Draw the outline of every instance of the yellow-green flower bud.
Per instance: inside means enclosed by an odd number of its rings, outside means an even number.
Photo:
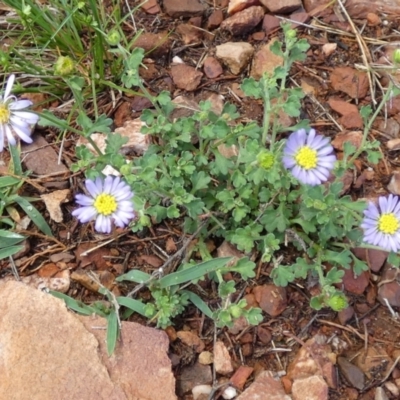
[[[74,62],[69,56],[63,57],[65,56],[60,56],[57,60],[55,64],[54,69],[55,75],[66,76],[70,74],[74,71],[75,67]]]
[[[330,297],[328,301],[328,305],[333,309],[331,310],[337,311],[337,312],[347,308],[348,304],[346,296],[343,293],[337,292],[335,294]]]
[[[292,39],[296,37],[296,31],[294,29],[290,29],[286,32],[286,36],[288,39]]]
[[[393,62],[396,64],[400,64],[400,49],[398,48],[399,49],[395,49],[393,53]]]
[[[258,154],[257,159],[259,166],[266,170],[268,170],[273,166],[275,159],[275,158],[274,154],[268,151],[263,151]]]
[[[235,318],[239,318],[242,314],[242,308],[238,305],[234,305],[230,307],[230,314]]]
[[[121,39],[121,37],[118,31],[117,30],[113,30],[109,32],[106,38],[107,42],[112,46],[117,46],[119,43]]]

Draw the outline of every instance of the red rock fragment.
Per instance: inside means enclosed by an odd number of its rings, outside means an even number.
[[[180,89],[190,91],[195,91],[200,84],[203,73],[199,71],[193,67],[183,64],[179,64],[171,66],[171,72],[172,78],[176,86]]]
[[[223,73],[223,69],[221,65],[217,59],[213,57],[207,57],[204,61],[203,68],[204,72],[207,77],[212,79],[216,78],[222,74]]]
[[[264,40],[265,36],[265,32],[261,31],[260,32],[256,32],[252,34],[252,39],[256,41],[260,41]]]
[[[369,84],[367,74],[363,72],[357,70],[350,67],[335,67],[330,76],[331,82],[332,87],[336,90],[341,91],[347,94],[351,97],[355,99],[360,99],[364,98],[367,94],[369,89]]]
[[[363,121],[359,112],[357,106],[354,105],[340,99],[331,98],[327,101],[331,108],[342,116],[338,121],[346,128],[361,129],[363,126]]]
[[[161,10],[157,2],[157,0],[148,0],[143,4],[142,3],[141,8],[147,13],[151,15],[158,14]]]
[[[350,114],[356,112],[358,112],[358,109],[356,105],[350,103],[343,100],[337,98],[331,97],[328,101],[329,106],[336,112],[342,116]]]
[[[331,142],[332,146],[337,150],[343,151],[343,147],[345,143],[350,143],[358,149],[361,145],[362,137],[363,136],[361,131],[351,131],[353,132],[349,132],[336,135],[336,136]]]
[[[293,383],[292,388],[292,400],[304,400],[304,393],[307,393],[307,398],[309,399],[328,400],[328,386],[324,379],[320,376],[312,376],[300,379],[296,379]]]
[[[133,44],[133,48],[143,48],[146,54],[146,56],[154,58],[165,56],[170,51],[170,45],[169,36],[168,32],[150,33],[145,32],[141,34]]]
[[[338,313],[339,323],[340,321],[341,325],[345,326],[350,319],[354,316],[354,309],[352,306],[348,306],[346,309],[342,310],[339,312]]]
[[[235,400],[266,399],[266,393],[269,399],[282,400],[288,399],[286,395],[281,382],[278,376],[271,371],[264,371],[258,374],[254,382],[240,395]]]
[[[298,12],[291,14],[289,17],[290,21],[291,20],[296,22],[292,22],[291,27],[294,28],[301,27],[303,23],[304,24],[307,24],[310,20],[311,19],[310,15],[306,12]]]
[[[302,7],[302,3],[301,0],[278,0],[280,1],[272,0],[260,0],[261,4],[262,4],[272,13],[278,14],[282,13],[283,14],[287,14],[292,12]]]
[[[387,306],[385,299],[388,301],[391,306],[396,307],[400,307],[400,285],[395,278],[398,276],[398,270],[395,268],[388,268],[382,275],[381,281],[383,284],[379,286],[378,293],[378,299],[383,306]]]
[[[338,121],[344,128],[349,129],[362,129],[364,125],[363,126],[363,121],[361,116],[359,112],[357,111],[358,112],[350,113],[340,118],[339,119]]]
[[[274,30],[280,27],[280,19],[279,19],[273,15],[269,14],[266,14],[264,17],[262,27],[266,34],[268,34]]]
[[[219,27],[222,22],[224,18],[222,10],[218,9],[219,10],[214,10],[209,17],[207,23],[207,27],[209,30],[213,30]]]
[[[246,8],[257,5],[261,5],[259,0],[230,0],[229,2],[228,11],[228,15],[232,15]]]
[[[223,21],[220,26],[222,30],[226,30],[235,36],[242,35],[247,33],[257,26],[264,17],[265,11],[263,7],[259,6],[253,6],[237,13]]]
[[[384,264],[387,258],[389,253],[383,250],[371,249],[359,248],[355,248],[351,250],[357,258],[363,261],[367,262],[369,268],[374,272],[379,272]]]
[[[264,344],[268,344],[271,342],[272,336],[271,332],[270,330],[260,326],[258,327],[257,328],[257,335],[259,340]]]
[[[381,23],[381,19],[380,18],[377,14],[373,13],[368,13],[366,17],[367,18],[367,22],[369,26],[375,26],[380,24]]]
[[[286,289],[282,287],[278,287],[272,284],[268,284],[261,286],[257,286],[253,289],[253,293],[261,309],[268,314],[273,317],[280,315],[286,308],[287,304],[287,296]]]
[[[359,295],[363,294],[365,290],[369,283],[369,271],[364,271],[357,277],[352,269],[352,268],[344,271],[345,272],[343,278],[342,283],[344,287],[348,292]]]
[[[204,6],[200,0],[163,0],[163,2],[165,13],[174,18],[185,17],[190,17],[203,14],[206,9],[205,4]]]
[[[247,366],[240,366],[235,372],[231,378],[230,379],[230,383],[235,387],[238,389],[242,390],[247,380],[252,373],[254,369],[254,368]]]

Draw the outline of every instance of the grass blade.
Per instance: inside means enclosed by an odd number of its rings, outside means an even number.
[[[151,279],[151,275],[139,270],[132,270],[127,273],[122,275],[117,278],[116,279],[117,282],[126,281],[130,281],[138,283],[143,283]]]
[[[0,250],[0,260],[6,258],[15,254],[24,248],[22,247],[24,246],[20,245],[18,246],[11,246],[4,248]]]
[[[113,309],[109,315],[107,319],[107,339],[106,337],[107,345],[107,351],[109,356],[111,356],[114,352],[118,336],[119,330],[118,323],[118,319],[116,311]]]
[[[62,293],[55,291],[51,291],[50,289],[49,293],[55,297],[64,300],[68,308],[69,308],[81,314],[89,316],[94,314],[94,310],[89,306],[86,305],[82,302],[76,300]]]
[[[53,236],[51,229],[43,217],[37,209],[30,203],[25,199],[19,196],[15,196],[15,202],[21,206],[21,207],[34,223],[42,232],[48,236]]]
[[[198,279],[211,272],[213,272],[225,266],[233,257],[221,257],[204,262],[184,270],[175,272],[165,276],[158,281],[159,285],[161,289]]]
[[[184,290],[180,293],[186,293],[188,296],[190,301],[202,312],[208,317],[213,320],[213,313],[212,311],[204,301],[196,294],[190,291]]]
[[[122,297],[117,297],[116,299],[119,305],[123,306],[141,315],[146,317],[145,310],[145,304],[144,304],[140,301],[126,297],[124,297],[120,296]]]

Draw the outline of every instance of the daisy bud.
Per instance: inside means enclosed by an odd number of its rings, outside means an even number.
[[[60,56],[57,60],[54,67],[54,71],[55,75],[65,76],[69,75],[74,71],[75,67],[73,60],[68,56],[64,57],[65,56]]]

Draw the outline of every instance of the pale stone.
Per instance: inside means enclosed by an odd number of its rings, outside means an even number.
[[[219,341],[217,341],[214,346],[214,363],[215,371],[223,375],[226,375],[232,372],[233,372],[233,368],[230,356],[228,351],[226,347],[223,342]]]
[[[130,322],[123,322],[120,340],[113,355],[109,357],[106,350],[106,319],[98,317],[82,317],[69,312],[62,300],[18,282],[0,283],[0,346],[1,350],[0,369],[0,399],[36,400],[150,400],[158,398],[162,387],[162,398],[166,400],[176,400],[174,380],[171,369],[171,363],[167,356],[168,340],[165,333]]]
[[[232,74],[237,75],[241,73],[248,65],[250,60],[254,53],[254,47],[248,43],[244,42],[228,42],[223,44],[216,47],[216,57],[220,59],[230,70]]]

